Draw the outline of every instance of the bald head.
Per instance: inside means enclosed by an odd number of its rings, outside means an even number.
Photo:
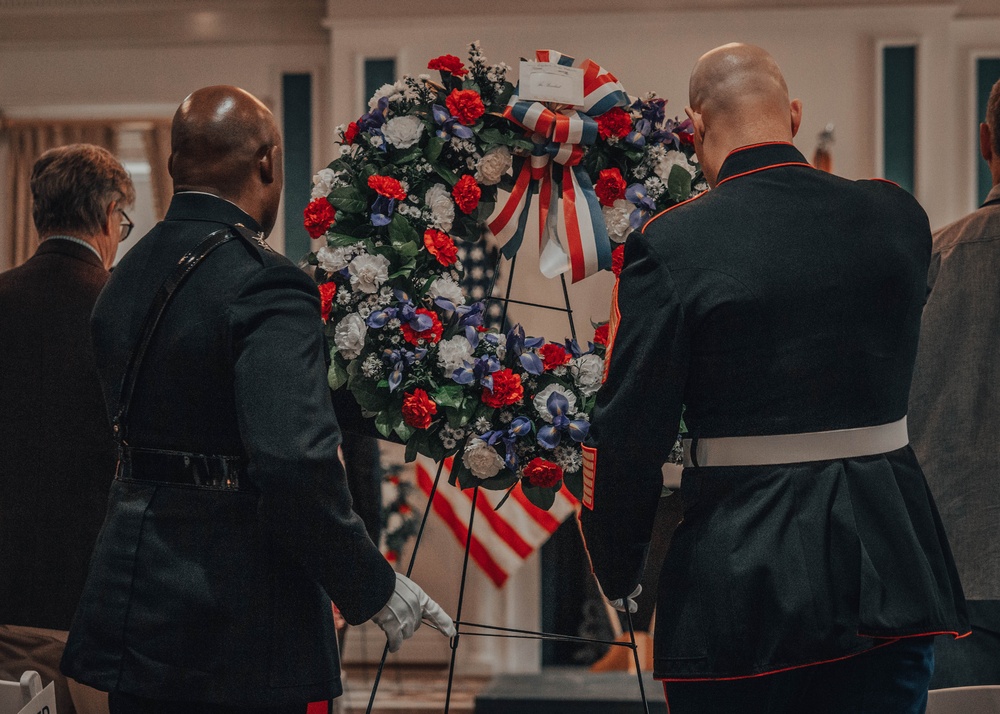
[[[706,158],[717,161],[720,151],[722,160],[731,151],[742,146],[770,141],[791,141],[798,127],[801,116],[801,103],[797,100],[790,102],[787,86],[778,65],[764,49],[752,45],[732,43],[714,49],[702,56],[693,69],[689,86],[689,112],[696,125],[696,144],[706,144],[698,153],[704,167]],[[714,177],[706,176],[714,186]]]
[[[235,203],[260,222],[267,232],[274,224],[281,187],[280,135],[273,114],[256,97],[237,87],[221,85],[202,88],[189,95],[178,108],[172,123],[170,169],[175,192],[193,190],[212,193]]]

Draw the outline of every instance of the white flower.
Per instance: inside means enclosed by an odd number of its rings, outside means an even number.
[[[335,172],[328,168],[324,168],[317,173],[312,179],[313,187],[311,195],[312,199],[326,197],[337,184],[340,183],[339,178],[342,172]]]
[[[689,163],[684,153],[676,150],[666,151],[654,168],[654,171],[659,178],[665,182],[667,181],[673,166],[678,165],[685,169],[693,178],[696,172],[694,168]]]
[[[491,424],[489,420],[485,417],[478,417],[474,423],[474,429],[477,434],[482,434],[491,429]]]
[[[318,262],[318,266],[324,271],[331,274],[341,270],[347,266],[353,256],[354,251],[353,247],[343,247],[331,248],[328,246],[324,246],[317,251],[316,256]]]
[[[377,379],[384,375],[384,368],[380,358],[374,354],[369,354],[362,364],[362,372],[364,376],[370,379]],[[387,502],[384,498],[382,502]]]
[[[462,367],[465,361],[471,359],[474,351],[472,346],[463,333],[438,343],[438,364],[447,376],[453,375],[454,371]]]
[[[364,346],[365,337],[368,329],[364,319],[356,313],[350,313],[335,327],[334,342],[338,351],[344,358],[349,360],[357,358]]]
[[[512,158],[509,149],[504,146],[499,146],[492,149],[479,159],[476,166],[475,180],[483,185],[494,185],[500,182],[501,178],[512,167]]]
[[[584,395],[590,395],[596,392],[600,387],[603,379],[604,367],[603,359],[597,355],[592,353],[582,355],[571,362],[571,368],[577,384]]]
[[[455,206],[450,193],[442,184],[435,184],[425,193],[425,203],[431,212],[431,220],[435,228],[447,233],[451,230],[455,214]]]
[[[540,416],[546,421],[551,423],[553,419],[553,415],[549,412],[547,405],[549,396],[556,392],[561,394],[568,400],[568,406],[565,412],[572,412],[575,408],[577,400],[576,395],[571,391],[557,384],[551,384],[537,393],[533,400],[533,405]]]
[[[462,459],[465,466],[479,479],[487,479],[497,475],[504,466],[504,460],[493,447],[480,438],[472,438],[466,446]]]
[[[666,189],[666,186],[660,178],[656,176],[650,176],[645,180],[644,185],[648,194],[651,199],[656,200],[661,196]]]
[[[554,462],[561,467],[565,473],[574,473],[578,471],[582,468],[582,454],[580,448],[575,445],[567,445],[564,443],[557,446],[553,453]]]
[[[625,199],[617,199],[611,207],[607,206],[603,207],[604,218],[609,237],[612,242],[619,243],[624,242],[631,229],[629,219],[634,207],[632,203]]]
[[[463,305],[466,300],[461,287],[457,282],[448,275],[442,275],[433,282],[428,290],[428,295],[433,299],[441,297],[451,302],[456,305]]]
[[[349,265],[350,279],[352,288],[367,293],[376,293],[383,282],[388,279],[388,268],[390,264],[389,260],[381,255],[362,254],[354,258]]]
[[[391,103],[403,99],[403,93],[406,85],[401,82],[397,82],[393,84],[384,84],[374,93],[368,103],[369,110],[375,110],[380,99],[387,96]]]

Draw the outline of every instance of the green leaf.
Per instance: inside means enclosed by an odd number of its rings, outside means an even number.
[[[401,420],[394,428],[395,433],[399,436],[402,441],[409,442],[415,431],[415,429]]]
[[[336,209],[351,213],[363,213],[367,211],[367,203],[359,191],[351,186],[335,188],[328,196],[328,200]]]
[[[429,140],[424,152],[425,157],[429,162],[434,163],[437,161],[445,144],[445,140],[435,136]]]
[[[388,438],[394,427],[394,423],[399,417],[388,412],[381,412],[376,416],[375,423],[376,428],[383,437]]]
[[[490,490],[498,491],[510,489],[518,480],[517,474],[505,469],[496,476],[488,479],[478,481],[479,485],[485,489]]]
[[[528,484],[527,479],[522,482],[522,491],[531,503],[544,510],[549,510],[554,502],[557,490],[546,488],[539,488]]]
[[[331,351],[331,363],[328,372],[328,383],[331,390],[336,390],[348,383],[348,373],[335,357],[335,349]]]
[[[578,471],[570,474],[564,474],[564,483],[569,491],[578,499],[582,499],[582,471]]]
[[[433,162],[433,167],[440,177],[444,179],[448,184],[450,186],[454,186],[460,178],[447,168],[436,162]]]
[[[432,393],[432,398],[439,406],[460,408],[462,406],[464,397],[464,389],[462,385],[456,384],[447,384],[440,387]]]
[[[402,257],[408,259],[414,258],[420,253],[420,247],[416,242],[410,241],[397,246],[396,247],[397,253]]]
[[[400,165],[412,162],[421,156],[423,152],[419,146],[414,146],[395,154],[393,160],[395,164]]]
[[[338,233],[327,234],[327,244],[332,247],[343,247],[353,245],[359,241],[359,237]]]
[[[413,439],[407,440],[404,457],[406,463],[413,462],[418,454],[417,447],[417,440]]]
[[[689,172],[681,166],[675,164],[672,167],[668,179],[667,186],[669,195],[678,203],[688,199],[691,193],[692,178]]]
[[[417,241],[420,237],[415,230],[401,213],[395,212],[391,221],[388,229],[390,240],[394,245]]]

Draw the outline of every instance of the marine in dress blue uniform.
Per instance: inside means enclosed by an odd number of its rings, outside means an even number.
[[[641,578],[661,483],[661,471],[684,405],[690,465],[682,475],[683,520],[675,533],[661,573],[656,613],[654,675],[665,681],[671,711],[825,711],[823,687],[785,681],[777,673],[840,660],[884,646],[907,649],[905,638],[918,637],[916,650],[899,655],[918,669],[912,704],[883,703],[869,709],[835,705],[831,711],[917,712],[926,693],[930,634],[968,632],[965,603],[943,529],[913,450],[903,441],[885,453],[837,453],[835,458],[740,459],[762,442],[738,441],[735,458],[708,459],[720,437],[792,436],[792,446],[827,440],[831,431],[857,429],[861,435],[897,433],[905,417],[932,242],[926,215],[910,194],[885,181],[849,181],[814,169],[790,142],[801,115],[772,59],[761,49],[736,44],[703,56],[691,79],[695,143],[712,190],[655,217],[626,242],[624,268],[616,285],[606,372],[585,450],[583,530],[595,572],[608,599],[627,598]],[[703,687],[692,695],[672,682],[751,680],[765,683],[730,689],[740,702]],[[875,680],[871,700],[893,688]],[[808,667],[807,678],[831,670]],[[846,691],[859,684],[844,674]]]
[[[268,248],[263,237],[273,226],[281,190],[280,138],[270,112],[251,95],[232,87],[208,87],[188,96],[174,117],[171,164],[176,193],[165,218],[122,259],[95,307],[92,323],[96,356],[108,410],[120,427],[121,453],[105,519],[63,659],[63,672],[110,694],[111,713],[304,712],[308,703],[333,699],[342,691],[331,598],[352,625],[374,617],[396,649],[426,615],[447,633],[452,621],[411,582],[395,574],[366,533],[361,519],[354,513],[338,451],[340,433],[328,390],[319,297],[314,283],[291,262]],[[211,236],[227,237],[182,282],[165,308],[135,376],[134,391],[123,387],[161,284]]]

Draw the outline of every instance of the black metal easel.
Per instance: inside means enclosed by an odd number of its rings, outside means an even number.
[[[462,616],[472,539],[472,535],[479,490],[477,485],[473,490],[464,554],[458,602],[454,621],[457,633],[450,642],[451,654],[444,714],[449,714],[453,686],[458,645],[462,635],[469,636],[589,643],[626,647],[632,651],[640,693],[645,714],[650,714],[638,653],[631,613],[625,612],[629,636],[629,642],[613,641],[502,627],[463,621]],[[511,257],[504,298],[495,297],[494,293],[504,258],[499,253],[485,301],[497,301],[502,303],[501,325],[505,324],[509,304],[516,304],[567,313],[572,338],[576,341],[577,337],[565,276],[560,276],[565,306],[561,307],[514,300],[510,298],[517,255]],[[415,539],[406,572],[407,578],[411,574],[419,547],[439,484],[444,464],[443,459],[438,466],[418,532]],[[388,644],[386,644],[375,676],[366,714],[371,714],[388,653]]]

